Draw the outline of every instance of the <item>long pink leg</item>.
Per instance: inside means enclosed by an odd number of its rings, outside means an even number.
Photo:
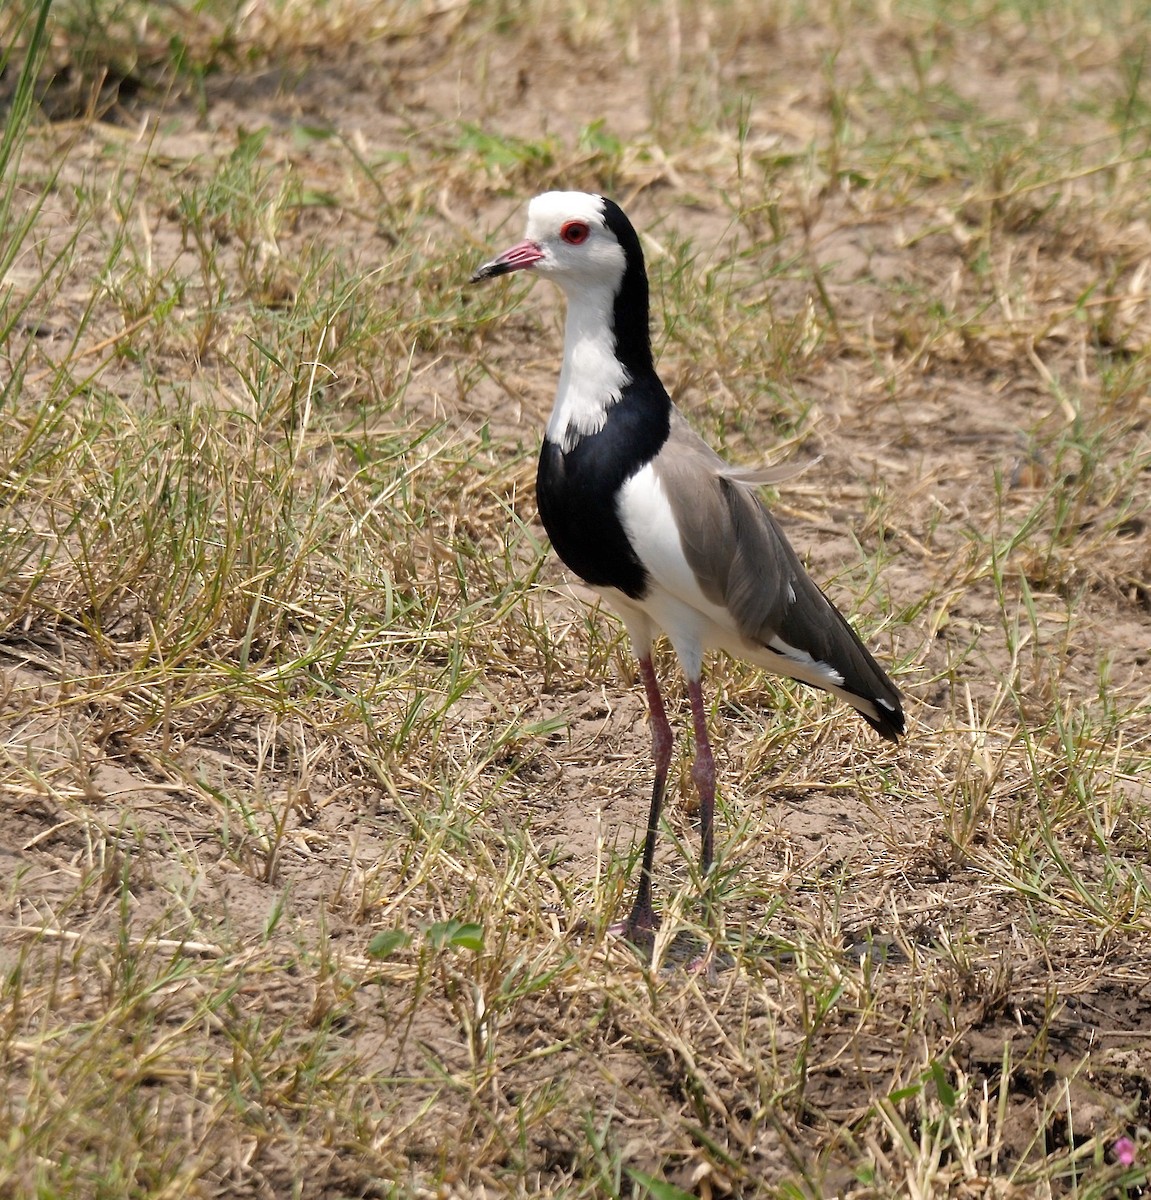
[[[704,910],[708,923],[712,924],[712,910],[707,877],[713,861],[714,849],[714,818],[716,773],[714,758],[708,735],[707,718],[700,680],[688,679],[688,688],[692,711],[695,746],[695,758],[692,769],[692,777],[697,789],[700,803],[701,846],[701,870]],[[715,982],[715,945],[714,940],[703,955],[693,961],[688,969]]]
[[[652,742],[655,771],[645,844],[641,866],[638,892],[630,915],[624,926],[623,932],[631,941],[650,941],[660,922],[652,902],[652,876],[659,823],[673,746],[673,733],[667,716],[650,654],[639,658],[639,665],[647,696],[652,732]]]
[[[701,875],[706,877],[713,860],[715,790],[716,774],[714,758],[708,735],[706,710],[700,680],[688,679],[688,689],[692,712],[695,747],[695,757],[691,774],[699,795],[702,848],[701,853]]]

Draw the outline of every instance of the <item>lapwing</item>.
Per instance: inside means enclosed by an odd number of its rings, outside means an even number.
[[[548,192],[530,201],[525,239],[476,270],[472,283],[523,270],[554,280],[567,300],[562,368],[538,463],[536,500],[544,527],[562,563],[618,612],[630,637],[648,700],[653,747],[654,781],[636,899],[622,931],[634,943],[650,943],[659,924],[652,897],[653,862],[674,739],[653,665],[653,642],[661,630],[668,637],[685,676],[692,715],[695,755],[691,773],[699,798],[702,878],[712,866],[716,773],[701,682],[704,652],[717,648],[772,672],[830,692],[854,708],[879,735],[896,742],[906,727],[899,693],[847,621],[809,576],[757,489],[779,473],[729,465],[696,434],[670,398],[655,369],[649,329],[649,287],[640,240],[622,208],[606,197],[578,192]]]

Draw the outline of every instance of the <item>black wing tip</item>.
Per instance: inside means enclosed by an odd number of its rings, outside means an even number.
[[[897,744],[906,731],[906,722],[901,706],[896,702],[895,708],[888,712],[885,706],[876,702],[876,716],[860,711],[860,714],[869,725],[886,740]]]

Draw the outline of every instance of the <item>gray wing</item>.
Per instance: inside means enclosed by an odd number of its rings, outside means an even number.
[[[852,704],[877,731],[894,741],[905,729],[898,691],[844,618],[807,573],[779,524],[766,508],[753,487],[769,473],[731,468],[694,433],[678,410],[673,412],[671,435],[653,465],[665,486],[680,533],[685,556],[708,600],[726,607],[741,637],[769,653],[776,670],[811,683],[811,664],[827,667],[843,681],[826,687]],[[806,668],[793,675],[788,663]]]

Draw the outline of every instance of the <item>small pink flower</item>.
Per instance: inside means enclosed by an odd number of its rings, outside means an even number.
[[[1130,1137],[1124,1136],[1116,1140],[1111,1149],[1116,1161],[1124,1167],[1131,1167],[1136,1162],[1136,1144]]]

